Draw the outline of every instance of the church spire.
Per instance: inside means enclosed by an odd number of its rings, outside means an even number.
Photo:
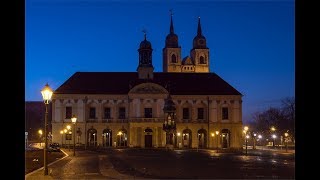
[[[171,9],[170,11],[171,17],[170,30],[170,34],[174,34],[173,20],[172,19],[173,13]]]
[[[202,32],[201,28],[200,17],[198,17],[198,25],[197,34],[198,36],[202,36]]]

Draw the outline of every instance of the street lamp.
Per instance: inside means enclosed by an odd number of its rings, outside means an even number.
[[[119,146],[121,146],[122,142],[121,143],[122,140],[121,135],[122,137],[122,132],[120,132],[122,131],[118,132],[119,138]]]
[[[48,123],[47,125],[48,117],[48,105],[51,100],[51,99],[53,92],[51,88],[49,87],[48,82],[43,89],[42,88],[41,92],[45,105],[45,122],[44,135],[45,139],[44,156],[44,175],[48,175],[47,157],[47,129]]]
[[[180,135],[181,135],[179,131],[177,134],[178,138],[177,137],[178,141],[177,139],[178,143],[178,148],[180,148],[180,141],[179,143]]]
[[[76,121],[77,119],[74,114],[72,118],[71,119],[71,120],[74,125],[74,126],[73,130],[74,128],[73,132],[74,130],[73,135],[74,133],[73,140],[73,156],[75,156],[75,136],[76,132],[75,134],[76,126]]]
[[[275,143],[276,135],[274,134],[272,135],[273,141],[273,146],[275,149]]]
[[[68,133],[69,134],[71,134],[71,130],[70,132],[71,128],[71,127],[72,126],[68,125],[66,126]],[[68,136],[68,149],[70,152],[70,135],[69,135]]]
[[[40,138],[40,147],[42,147],[41,142],[42,144],[42,135],[43,133],[41,129],[39,130],[38,131]]]
[[[247,144],[249,137],[249,135],[246,135],[246,139],[245,144],[246,142],[245,146],[246,144],[246,156],[247,154]]]
[[[284,132],[285,138],[285,139],[286,152],[288,152],[288,147],[287,142],[288,144],[288,139],[287,139],[289,135],[287,132],[285,134]]]
[[[62,130],[60,131],[61,137],[61,147],[63,143],[63,137],[64,131]]]
[[[217,153],[219,149],[218,144],[219,136],[218,138],[219,132],[220,131],[215,131],[215,132],[217,136]]]
[[[253,149],[256,149],[256,133],[254,133],[253,136]]]

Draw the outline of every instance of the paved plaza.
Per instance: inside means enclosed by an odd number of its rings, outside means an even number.
[[[185,150],[146,149],[136,149],[128,148],[126,149],[114,149],[77,151],[76,157],[73,157],[71,152],[67,150],[64,151],[70,155],[60,161],[49,166],[50,175],[45,179],[169,179],[173,178],[186,179],[295,179],[295,164],[294,153],[282,151],[253,150],[249,150],[247,156],[243,153],[232,153],[218,152],[214,150],[197,149]],[[26,179],[43,179],[43,170],[27,174]]]

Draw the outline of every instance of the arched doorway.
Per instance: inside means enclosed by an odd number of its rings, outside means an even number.
[[[185,129],[184,131],[183,129],[182,139],[182,143],[183,147],[187,148],[191,148],[192,142],[192,133],[190,129]]]
[[[197,133],[198,137],[198,147],[201,148],[206,148],[207,146],[207,131],[205,129],[201,129],[199,130],[198,131],[198,135]]]
[[[144,131],[145,135],[145,146],[146,148],[150,148],[153,147],[152,144],[152,133],[153,133],[152,129],[148,128],[147,127]]]
[[[230,131],[227,129],[223,129],[221,132],[221,139],[222,137],[221,141],[222,140],[221,144],[222,148],[229,148],[230,146]]]
[[[87,141],[89,147],[93,147],[97,146],[97,130],[93,128],[92,128],[87,131],[88,137],[87,135],[88,139],[88,143]]]
[[[117,136],[117,146],[120,147],[126,147],[127,145],[127,130],[123,129],[122,129],[118,131]]]
[[[104,129],[102,135],[103,148],[104,147],[112,147],[112,130],[108,129]]]

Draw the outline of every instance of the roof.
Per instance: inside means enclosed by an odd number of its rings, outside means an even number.
[[[243,95],[217,75],[214,73],[172,73],[154,72],[154,77],[152,80],[138,79],[138,72],[76,72],[65,82],[61,86],[55,90],[54,94],[128,94],[131,88],[141,83],[150,82],[158,84],[166,88],[172,95]]]

